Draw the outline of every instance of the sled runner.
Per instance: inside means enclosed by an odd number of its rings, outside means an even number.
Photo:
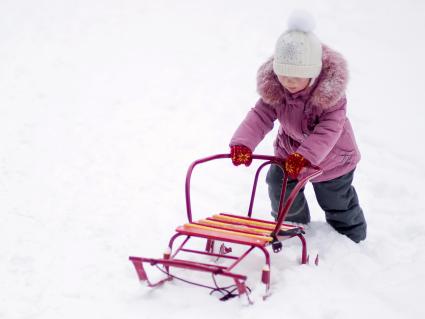
[[[269,296],[270,284],[270,257],[267,247],[271,246],[275,253],[282,251],[282,241],[295,237],[299,238],[302,244],[301,263],[306,264],[308,260],[306,241],[303,235],[305,230],[300,226],[283,223],[287,213],[300,189],[311,179],[321,174],[321,169],[317,167],[311,167],[313,172],[299,181],[293,190],[285,200],[284,196],[288,180],[287,173],[284,174],[282,191],[280,197],[279,213],[276,222],[251,217],[252,213],[258,180],[261,170],[266,166],[272,164],[278,165],[284,172],[284,160],[272,156],[258,155],[253,155],[253,159],[265,161],[256,169],[248,212],[244,215],[225,213],[218,213],[203,219],[193,220],[192,215],[190,191],[190,183],[193,170],[196,165],[218,159],[229,159],[231,154],[220,154],[197,160],[191,164],[187,172],[185,189],[187,216],[188,222],[176,228],[176,233],[171,237],[168,248],[162,258],[128,257],[134,266],[140,281],[146,282],[149,287],[155,287],[175,278],[203,287],[210,288],[212,292],[219,292],[223,294],[222,301],[237,296],[246,295],[250,303],[249,295],[250,291],[246,284],[247,276],[233,271],[255,248],[263,252],[265,260],[261,273],[261,281],[265,286],[266,293],[263,298]],[[180,268],[210,273],[215,286],[208,286],[191,282],[177,277],[171,273],[171,268]],[[228,259],[231,263],[228,267],[214,263],[206,263],[176,258],[183,252],[187,254],[196,254]],[[165,278],[155,282],[150,281],[144,268],[144,264],[155,266],[165,274]],[[189,241],[194,238],[205,240],[205,250],[188,248]],[[225,287],[221,287],[217,284],[216,276],[229,277],[235,284]],[[241,255],[232,254],[232,249],[229,244],[241,246],[244,250]],[[183,237],[183,241],[177,249],[173,250],[173,244],[178,237]],[[217,242],[223,243],[217,251],[216,247]]]

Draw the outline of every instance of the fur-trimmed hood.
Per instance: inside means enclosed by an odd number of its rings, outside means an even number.
[[[326,110],[336,104],[340,99],[344,97],[348,79],[348,73],[346,61],[341,54],[322,44],[323,51],[322,62],[322,70],[314,85],[313,84],[311,95],[309,99],[309,103],[322,110]],[[273,58],[271,58],[259,68],[257,75],[257,90],[265,103],[272,105],[276,105],[283,102],[285,96],[285,92],[273,70]]]

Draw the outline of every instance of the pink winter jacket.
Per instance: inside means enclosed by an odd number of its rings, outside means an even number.
[[[360,159],[360,153],[357,146],[352,128],[346,114],[346,102],[345,91],[348,78],[348,73],[345,60],[340,54],[323,45],[322,71],[319,76],[311,86],[298,93],[292,94],[282,87],[273,71],[271,59],[261,66],[257,75],[257,89],[261,97],[256,104],[249,112],[232,137],[230,145],[245,145],[254,151],[256,147],[273,127],[276,118],[280,124],[278,134],[274,143],[275,156],[283,158],[296,151],[313,164],[319,166],[324,170],[323,174],[311,181],[318,182],[333,179],[343,175],[354,169]],[[304,169],[298,178],[305,176],[309,171]]]

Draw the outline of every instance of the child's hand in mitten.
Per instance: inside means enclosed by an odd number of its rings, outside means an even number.
[[[243,145],[235,145],[231,146],[231,157],[232,163],[236,166],[243,164],[246,166],[250,165],[252,161],[252,151],[247,147]]]
[[[292,153],[286,160],[285,165],[285,169],[287,173],[290,178],[295,179],[297,178],[301,170],[301,169],[310,164],[309,161],[304,158],[301,154],[297,153]]]

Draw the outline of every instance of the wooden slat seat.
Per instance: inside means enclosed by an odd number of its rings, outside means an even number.
[[[264,246],[274,240],[270,235],[271,231],[273,231],[276,225],[274,222],[235,215],[223,213],[221,213],[208,218],[189,223],[179,227],[176,230],[177,232],[191,236],[203,237],[249,245]],[[303,227],[286,224],[281,225],[281,231],[287,231],[293,229],[301,229]]]
[[[276,223],[271,221],[264,220],[246,217],[247,216],[242,216],[224,213],[222,213],[217,215],[213,215],[212,219],[223,221],[225,221],[229,223],[233,222],[244,225],[250,226],[254,226],[257,228],[263,228],[267,229],[272,230],[276,227]],[[281,230],[287,230],[297,228],[303,229],[302,226],[287,224],[281,224]]]

